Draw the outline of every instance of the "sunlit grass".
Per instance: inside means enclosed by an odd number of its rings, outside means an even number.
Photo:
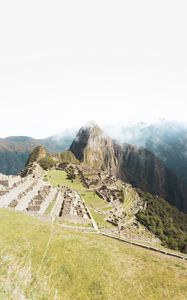
[[[83,300],[101,299],[106,300],[114,299],[129,300],[139,299],[154,300],[173,300],[171,299],[183,300],[187,299],[187,266],[186,262],[168,258],[162,255],[139,248],[135,247],[91,233],[83,233],[63,229],[59,226],[42,222],[38,219],[10,210],[0,209],[0,219],[1,223],[0,230],[0,299],[6,300],[11,299],[22,299],[70,300],[74,299]]]
[[[51,212],[55,204],[56,200],[56,198],[52,200],[49,204],[45,212],[45,215],[49,215]]]

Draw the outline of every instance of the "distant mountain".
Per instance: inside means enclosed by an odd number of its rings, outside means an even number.
[[[29,154],[36,146],[41,145],[45,146],[49,152],[55,153],[65,151],[71,145],[72,141],[76,134],[76,130],[74,129],[64,130],[62,133],[50,137],[45,139],[35,139],[30,137],[22,136],[8,137],[0,140],[0,173],[7,174],[7,175],[16,174],[20,173],[23,168],[24,168],[29,156]]]
[[[174,172],[170,171],[161,160],[156,157],[153,153],[143,148],[138,148],[134,146],[126,144],[122,145],[108,137],[97,125],[91,124],[80,129],[70,148],[76,158],[93,168],[94,167],[103,169],[107,169],[119,178],[155,195],[163,197],[170,203],[183,211],[187,211],[186,188],[178,179]]]
[[[165,165],[167,167],[177,174],[180,180],[184,181],[187,185],[187,125],[182,123],[176,122],[168,122],[162,119],[162,121],[152,124],[139,123],[131,126],[125,127],[110,127],[106,128],[106,132],[112,137],[116,139],[122,143],[126,143],[140,147],[143,147],[148,150],[155,154]]]

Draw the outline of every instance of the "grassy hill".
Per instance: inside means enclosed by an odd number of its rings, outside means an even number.
[[[129,300],[142,299],[150,300],[171,299],[185,300],[187,297],[187,263],[176,259],[168,258],[162,255],[106,238],[93,233],[81,233],[65,229],[63,229],[59,226],[51,224],[45,220],[41,220],[10,210],[0,209],[0,222],[1,220],[0,233],[1,238],[0,247],[0,299],[35,299],[44,299],[48,300],[53,299],[71,299],[85,300],[104,299],[108,300],[113,299]]]

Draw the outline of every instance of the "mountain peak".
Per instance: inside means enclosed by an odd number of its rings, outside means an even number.
[[[85,160],[84,159],[84,152],[85,148],[90,148],[95,149],[100,147],[105,136],[105,135],[102,129],[98,126],[96,122],[92,121],[83,125],[78,132],[70,148],[70,151],[73,152],[77,159],[78,159],[81,161]]]
[[[92,121],[84,125],[79,131],[70,148],[70,150],[75,156],[79,160],[85,163],[91,167],[99,169],[108,169],[115,168],[114,150],[112,141],[96,123]]]
[[[28,163],[36,162],[45,157],[46,157],[47,153],[47,151],[45,147],[41,145],[40,145],[36,147],[35,147],[30,154],[28,161]]]
[[[91,133],[93,133],[97,135],[104,134],[103,130],[101,129],[95,121],[90,121],[86,123],[80,128],[80,129],[77,135],[77,136],[84,132],[88,132],[90,136]]]
[[[83,126],[83,127],[88,128],[99,128],[98,124],[93,120],[86,122]]]

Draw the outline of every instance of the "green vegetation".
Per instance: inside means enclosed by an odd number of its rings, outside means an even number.
[[[160,198],[155,197],[148,193],[144,193],[138,189],[138,192],[141,197],[147,204],[146,210],[142,210],[138,212],[137,217],[140,222],[145,226],[153,233],[160,238],[164,246],[166,246],[172,249],[181,251],[182,252],[187,253],[187,215],[183,213],[176,208],[167,203],[166,201]]]
[[[69,220],[63,217],[60,217],[55,220],[55,224],[62,225],[66,225],[72,227],[72,226],[78,228],[76,227],[87,228],[85,229],[89,228],[93,229],[91,221],[90,223],[86,223],[82,224],[83,223],[77,223],[77,221]]]
[[[45,215],[49,215],[51,212],[55,204],[56,200],[56,198],[54,198],[49,204],[45,212]]]
[[[30,163],[38,161],[42,154],[42,157],[44,157],[48,154],[47,153],[46,149],[42,146],[38,146],[36,147],[35,147],[32,151],[29,156],[29,161]]]
[[[0,230],[1,241],[0,246],[0,299],[7,300],[11,299],[58,300],[110,300],[114,299],[125,300],[143,299],[154,300],[169,300],[173,299],[184,300],[187,298],[187,271],[186,262],[165,257],[164,255],[159,254],[125,244],[96,234],[83,233],[63,229],[59,226],[42,222],[35,218],[11,210],[1,209],[0,214],[1,225]]]
[[[39,162],[38,162],[43,169],[46,170],[47,170],[55,166],[56,162],[54,160],[51,156],[47,155],[47,156],[39,160]]]
[[[60,159],[62,163],[67,163],[78,164],[79,162],[71,151],[64,151],[66,152],[62,152],[60,155]]]
[[[106,216],[105,215],[104,213],[100,212],[97,211],[92,208],[91,207],[90,211],[95,221],[98,225],[98,226],[100,229],[103,228],[110,228],[115,227],[110,223],[105,221]]]
[[[69,167],[67,173],[67,177],[68,179],[73,181],[74,180],[76,179],[76,176],[74,172],[74,168],[73,167]]]
[[[67,178],[67,173],[65,171],[57,170],[49,170],[47,173],[47,180],[54,186],[63,185],[68,187],[79,191],[80,190],[84,191],[84,188],[81,182],[77,180],[74,180],[73,182]]]

